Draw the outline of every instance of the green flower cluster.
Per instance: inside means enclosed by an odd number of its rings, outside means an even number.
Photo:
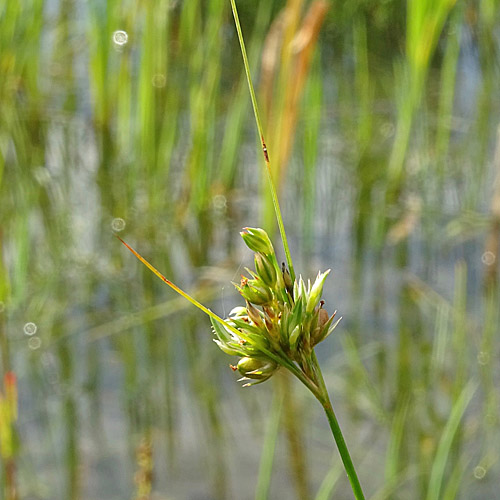
[[[307,286],[302,278],[293,282],[285,264],[279,267],[273,246],[266,232],[258,228],[245,228],[241,234],[246,244],[255,254],[255,271],[246,269],[250,277],[242,276],[241,282],[235,286],[246,301],[246,307],[237,307],[231,311],[225,322],[232,327],[226,327],[212,320],[213,329],[216,336],[215,341],[224,352],[241,358],[236,366],[232,366],[233,370],[238,370],[245,380],[254,379],[247,386],[263,382],[272,376],[280,365],[289,366],[292,362],[307,376],[311,378],[313,348],[333,331],[339,321],[333,323],[335,312],[331,317],[323,307],[324,303],[321,299],[324,282],[330,271],[319,272],[313,284],[308,280]]]

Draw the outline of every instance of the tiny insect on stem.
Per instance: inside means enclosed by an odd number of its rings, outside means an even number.
[[[264,141],[262,139],[262,148],[265,160],[265,161],[268,165],[270,161],[269,158],[267,147]]]

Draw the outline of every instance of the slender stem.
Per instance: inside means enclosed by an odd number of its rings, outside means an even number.
[[[275,212],[284,248],[287,263],[292,280],[295,281],[295,274],[282,217],[280,206],[274,182],[272,176],[268,152],[264,137],[262,124],[260,119],[256,97],[251,77],[249,65],[246,50],[236,6],[235,0],[230,0],[241,50],[247,80],[251,98],[256,123],[261,142],[263,154],[265,162],[267,178],[270,188]]]
[[[318,386],[307,377],[293,364],[293,368],[287,366],[315,396],[321,403],[325,411],[335,440],[356,500],[364,500],[364,496],[353,464],[339,425],[332,407],[322,374],[313,350],[312,361],[318,381]],[[235,0],[230,0],[241,50],[247,80],[257,127],[261,142],[265,162],[267,178],[270,188],[276,216],[292,281],[295,282],[295,274],[291,258],[276,190],[271,171],[269,157],[261,123],[254,89],[251,78],[248,60]]]
[[[337,419],[328,396],[326,393],[326,400],[320,401],[326,414],[344,466],[356,500],[363,500],[365,499],[357,474],[342,433]]]
[[[312,353],[312,360],[318,380],[319,390],[316,392],[312,391],[315,396],[322,405],[327,417],[334,438],[352,489],[356,500],[365,500],[363,492],[353,463],[344,438],[329,397],[325,382],[314,351]]]

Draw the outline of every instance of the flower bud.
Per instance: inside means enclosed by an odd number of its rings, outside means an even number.
[[[275,288],[277,281],[277,273],[275,268],[271,260],[262,253],[255,253],[255,268],[257,274],[263,282],[271,288]]]
[[[244,282],[242,282],[241,286],[235,285],[241,294],[247,301],[256,305],[264,305],[269,303],[273,300],[273,296],[272,292],[268,287],[263,284],[256,284],[256,280],[247,280]]]
[[[237,368],[241,375],[246,378],[264,381],[274,374],[278,367],[277,363],[270,359],[265,359],[250,357],[242,357],[237,364]]]
[[[257,228],[249,228],[247,227],[240,233],[245,243],[252,251],[261,253],[265,255],[270,255],[274,254],[274,249],[272,244],[267,233],[263,229]]]
[[[311,314],[315,308],[318,304],[321,297],[324,282],[326,278],[330,272],[328,269],[325,273],[319,273],[312,287],[307,301],[306,313]]]

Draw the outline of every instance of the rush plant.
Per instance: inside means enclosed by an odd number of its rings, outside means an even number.
[[[320,402],[326,414],[356,500],[365,499],[352,461],[331,403],[314,348],[320,342],[330,335],[339,322],[334,320],[336,313],[329,315],[321,298],[324,282],[330,271],[319,272],[313,283],[304,281],[301,276],[296,280],[275,185],[273,181],[267,148],[265,141],[250,73],[248,61],[235,1],[230,0],[235,21],[256,122],[262,148],[267,176],[287,263],[279,265],[272,242],[266,232],[259,228],[246,228],[240,233],[247,247],[254,252],[255,271],[247,269],[248,277],[243,276],[240,283],[235,286],[245,301],[245,306],[237,307],[231,311],[228,318],[223,319],[171,282],[137,252],[120,238],[121,242],[144,264],[165,283],[209,316],[217,345],[226,354],[240,358],[236,365],[230,367],[241,374],[246,387],[265,382],[280,368],[286,368],[301,381]]]

